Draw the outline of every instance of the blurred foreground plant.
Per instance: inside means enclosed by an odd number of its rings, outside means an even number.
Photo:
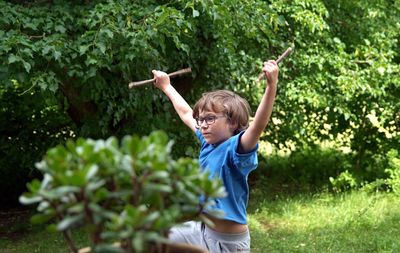
[[[22,204],[38,204],[37,209],[39,213],[32,217],[32,222],[37,223],[51,222],[50,230],[62,232],[71,251],[79,252],[70,234],[71,229],[82,228],[88,233],[93,252],[150,252],[154,250],[161,253],[168,243],[167,237],[170,227],[188,220],[199,218],[208,223],[202,212],[205,207],[213,203],[212,198],[226,194],[219,179],[211,179],[207,173],[200,173],[199,163],[195,160],[187,158],[173,160],[170,155],[172,143],[164,132],[156,131],[147,137],[125,136],[120,144],[114,136],[104,140],[79,139],[75,142],[69,140],[65,146],[58,146],[48,150],[46,156],[35,166],[44,174],[42,182],[35,180],[28,184],[29,192],[19,197]],[[205,202],[199,203],[199,195],[205,196]]]

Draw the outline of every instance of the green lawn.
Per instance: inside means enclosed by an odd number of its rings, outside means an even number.
[[[326,193],[312,196],[299,196],[290,198],[277,196],[271,199],[265,199],[261,191],[254,191],[251,200],[249,210],[249,221],[251,229],[252,243],[252,252],[335,252],[352,253],[377,252],[381,253],[392,252],[400,252],[400,197],[383,193],[369,194],[361,192],[356,192],[338,195],[334,195]]]
[[[0,252],[5,253],[59,253],[67,253],[69,252],[63,238],[60,234],[56,234],[47,232],[44,227],[43,229],[35,228],[24,234],[19,237],[14,237],[8,240],[3,238],[0,239]]]
[[[349,253],[354,252],[360,253],[369,252],[400,252],[400,197],[385,193],[368,194],[361,192],[357,192],[335,195],[328,193],[314,195],[304,194],[292,197],[284,196],[265,197],[261,190],[253,190],[251,197],[249,211],[249,221],[252,239],[252,252],[336,252]],[[61,235],[47,232],[44,227],[26,225],[26,218],[17,220],[11,224],[0,227],[0,252],[4,253],[59,252],[68,252]],[[78,240],[78,245],[83,246],[86,240],[83,233],[77,233],[73,236]]]

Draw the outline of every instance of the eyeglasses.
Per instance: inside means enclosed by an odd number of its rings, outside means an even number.
[[[216,122],[214,121],[219,118],[222,118],[227,117],[223,115],[219,116],[213,115],[209,115],[211,116],[201,117],[195,118],[197,126],[200,127],[204,121],[207,125],[210,125]]]

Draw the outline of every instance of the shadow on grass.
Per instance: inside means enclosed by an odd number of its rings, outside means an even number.
[[[30,218],[33,213],[31,209],[26,208],[22,207],[16,207],[0,211],[0,238],[15,241],[19,240],[21,238],[32,229],[32,225],[30,223]]]
[[[0,252],[5,253],[29,253],[33,252],[44,253],[69,253],[67,245],[61,233],[47,232],[47,225],[32,225],[30,221],[31,216],[34,214],[34,210],[26,207],[16,207],[14,208],[5,209],[0,211]],[[74,231],[72,235],[76,242],[79,248],[88,245],[88,240],[86,234],[81,231]]]

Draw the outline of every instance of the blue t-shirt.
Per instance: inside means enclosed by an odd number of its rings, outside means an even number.
[[[249,173],[255,169],[258,164],[257,153],[258,145],[248,153],[244,154],[237,153],[238,145],[241,137],[244,132],[242,132],[217,145],[208,144],[205,140],[200,131],[196,129],[196,135],[199,139],[201,143],[201,148],[199,157],[199,161],[203,170],[208,170],[210,173],[210,178],[217,177],[222,181],[227,193],[227,197],[215,199],[215,204],[211,210],[218,210],[224,212],[224,219],[231,220],[241,224],[247,224],[247,214],[246,209],[249,196],[249,190],[247,181]]]

